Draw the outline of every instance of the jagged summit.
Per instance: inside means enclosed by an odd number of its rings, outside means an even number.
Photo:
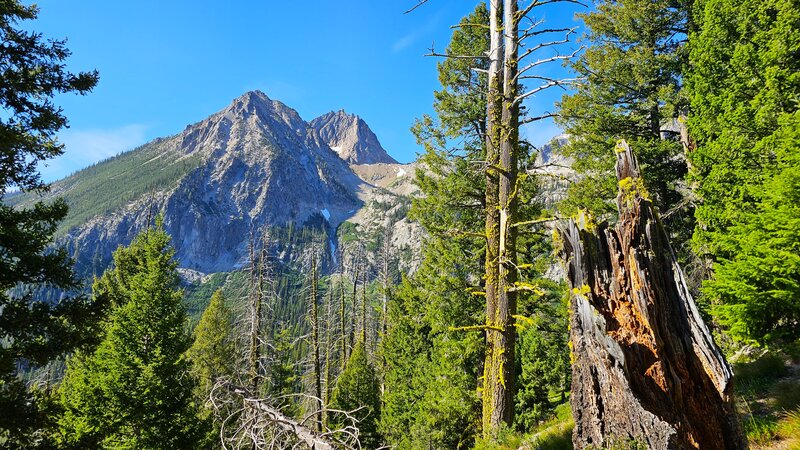
[[[262,120],[269,119],[282,123],[290,127],[294,131],[298,131],[305,128],[306,124],[296,111],[283,103],[277,100],[270,99],[266,94],[258,90],[249,91],[233,100],[231,104],[222,111],[222,114],[228,117],[242,117],[246,118],[252,116]]]
[[[332,148],[340,157],[349,163],[353,164],[398,163],[386,151],[381,145],[377,137],[365,122],[359,116],[348,113],[342,110],[327,113],[313,120],[308,124],[316,131],[326,144]]]

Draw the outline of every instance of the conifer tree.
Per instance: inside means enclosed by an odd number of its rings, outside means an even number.
[[[727,329],[729,334],[738,340],[765,343],[790,342],[800,338],[800,151],[800,113],[796,112],[784,120],[774,142],[776,163],[781,169],[770,179],[757,189],[759,200],[754,210],[745,212],[727,234],[719,237],[717,244],[731,257],[720,259],[715,268],[715,276],[704,284],[703,292],[712,303],[712,312]]]
[[[498,168],[487,161],[487,60],[484,56],[489,48],[489,16],[486,4],[481,4],[456,27],[446,54],[458,57],[446,57],[439,65],[439,76],[443,89],[434,93],[436,117],[425,116],[412,128],[425,152],[420,158],[425,170],[417,171],[417,183],[424,195],[414,199],[410,213],[429,233],[424,244],[422,265],[412,277],[405,280],[395,292],[389,306],[389,330],[382,344],[386,365],[382,428],[389,442],[401,448],[470,448],[480,430],[481,394],[486,401],[485,363],[487,352],[482,333],[501,328],[498,324],[485,322],[489,297],[484,297],[487,238],[485,216],[490,209],[486,183],[499,183],[498,176],[486,177],[487,167]],[[541,206],[535,199],[537,188],[535,178],[522,173],[503,203],[514,197],[511,219],[517,237],[513,251],[521,260],[517,267],[520,284],[504,282],[506,292],[516,291],[507,311],[515,314],[517,300],[525,313],[534,313],[537,294],[529,291],[544,262],[541,235],[520,232],[519,222],[540,218]],[[516,155],[506,162],[518,168],[530,164],[537,153],[523,141],[509,143]],[[507,378],[503,400],[513,400],[514,377]],[[504,341],[514,349],[505,354],[514,366],[515,339]],[[512,405],[505,403],[503,417],[509,420]],[[515,326],[506,322],[506,332]],[[532,328],[528,333],[539,334]]]
[[[203,424],[197,420],[197,409],[193,401],[194,380],[189,373],[189,362],[185,355],[190,342],[185,330],[186,315],[181,302],[182,294],[169,237],[158,218],[156,226],[140,233],[127,248],[121,248],[114,252],[114,265],[95,284],[93,291],[110,295],[116,307],[108,320],[102,342],[92,354],[78,354],[70,359],[66,375],[61,388],[61,398],[65,412],[60,422],[64,445],[84,448],[141,448],[162,449],[195,448],[201,440]]]
[[[614,150],[616,140],[624,138],[636,149],[648,190],[665,218],[672,234],[678,233],[680,242],[687,240],[692,226],[681,222],[691,218],[691,214],[668,211],[681,205],[682,197],[678,187],[687,171],[678,134],[686,115],[686,102],[681,93],[682,76],[686,62],[685,36],[688,31],[690,2],[686,0],[621,0],[599,2],[595,10],[578,15],[586,24],[588,49],[570,66],[582,80],[573,93],[565,95],[559,105],[559,121],[571,139],[563,151],[574,159],[573,168],[584,177],[569,187],[567,199],[560,205],[563,213],[572,214],[579,210],[587,210],[600,219],[614,218],[616,211],[613,200],[618,190],[614,174]]]
[[[693,238],[694,251],[713,264],[714,274],[704,285],[704,300],[734,338],[764,343],[799,337],[797,289],[800,273],[795,259],[796,249],[796,175],[793,171],[797,164],[797,116],[800,94],[800,17],[796,2],[708,0],[696,4],[698,31],[690,36],[691,70],[686,79],[691,102],[690,131],[698,145],[691,155],[693,170],[691,176],[700,200],[696,212],[697,224]]]
[[[482,216],[485,180],[478,161],[483,160],[486,119],[486,75],[477,69],[486,69],[486,59],[478,56],[474,59],[456,58],[442,60],[438,65],[439,78],[443,88],[434,93],[436,117],[424,116],[416,122],[412,131],[426,151],[419,158],[425,169],[416,171],[416,182],[424,195],[414,198],[410,214],[429,234],[424,244],[422,264],[412,278],[406,278],[394,293],[389,304],[388,331],[381,344],[386,363],[384,405],[381,427],[388,441],[400,448],[469,448],[473,443],[480,411],[480,400],[476,393],[483,353],[482,338],[477,332],[451,331],[449,327],[467,327],[483,322],[483,301],[469,292],[481,289],[477,284],[483,268]],[[482,55],[488,50],[488,35],[485,28],[488,18],[486,4],[479,4],[453,33],[447,52],[459,55]],[[458,138],[457,147],[447,147],[447,141]]]
[[[72,262],[65,250],[51,247],[58,224],[67,215],[67,204],[60,200],[47,204],[40,202],[29,208],[15,208],[7,205],[8,193],[14,190],[41,192],[48,190],[38,171],[38,163],[63,154],[63,145],[58,143],[54,134],[67,125],[67,119],[52,100],[59,93],[86,94],[97,84],[97,72],[70,73],[64,64],[70,55],[64,41],[47,39],[20,23],[37,18],[38,9],[35,5],[27,6],[16,0],[0,2],[0,65],[2,72],[0,83],[0,222],[0,360],[0,435],[7,446],[32,446],[45,415],[39,411],[37,397],[28,390],[17,371],[19,367],[39,367],[95,337],[94,327],[105,307],[69,292],[79,286],[73,275]],[[69,293],[58,302],[46,295],[54,289]]]
[[[352,412],[352,416],[357,420],[356,425],[359,431],[359,440],[363,448],[380,448],[382,439],[378,431],[378,424],[381,412],[381,403],[378,378],[374,366],[369,360],[363,340],[358,339],[344,370],[337,380],[331,399],[331,408],[345,412]]]
[[[235,355],[232,313],[228,306],[221,290],[216,290],[212,296],[209,304],[200,319],[193,332],[194,342],[187,352],[188,357],[192,363],[192,370],[197,380],[201,400],[206,399],[208,393],[216,380],[220,377],[232,376],[234,372]]]

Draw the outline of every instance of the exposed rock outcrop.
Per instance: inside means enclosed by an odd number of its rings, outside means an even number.
[[[358,116],[349,114],[342,110],[334,112],[330,112],[311,121],[310,126],[316,130],[325,143],[338,153],[341,158],[352,164],[372,164],[379,163],[398,164],[384,149],[376,136],[365,122]]]

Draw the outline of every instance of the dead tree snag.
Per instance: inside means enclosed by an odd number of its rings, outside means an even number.
[[[635,157],[626,143],[622,140],[617,148],[618,205],[619,221],[613,228],[592,225],[590,219],[582,218],[562,225],[559,230],[563,245],[561,252],[573,291],[571,301],[570,338],[574,360],[571,404],[575,420],[574,448],[597,447],[633,440],[654,449],[747,449],[734,407],[731,369],[715,344],[687,288],[682,271],[669,244],[668,237],[643,187]]]

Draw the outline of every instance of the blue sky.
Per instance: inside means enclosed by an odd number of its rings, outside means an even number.
[[[200,0],[119,2],[106,0],[39,0],[40,18],[24,25],[51,38],[67,38],[72,55],[67,65],[72,71],[98,69],[101,83],[87,96],[63,95],[55,99],[70,120],[70,128],[59,133],[67,154],[41,168],[46,181],[56,180],[92,163],[159,137],[173,134],[219,110],[246,91],[257,89],[297,110],[306,121],[340,107],[364,118],[390,153],[401,162],[411,162],[419,151],[409,130],[415,117],[431,112],[432,94],[438,87],[435,58],[423,56],[433,44],[441,52],[448,43],[452,25],[475,7],[474,1],[432,0],[412,13],[403,15],[417,0],[361,0],[282,2],[272,0],[223,2]],[[547,24],[573,24],[573,5],[540,8]],[[552,123],[531,126],[526,132],[538,143],[559,132]],[[534,110],[550,110],[554,99],[562,94],[554,92],[531,99],[527,104]]]

